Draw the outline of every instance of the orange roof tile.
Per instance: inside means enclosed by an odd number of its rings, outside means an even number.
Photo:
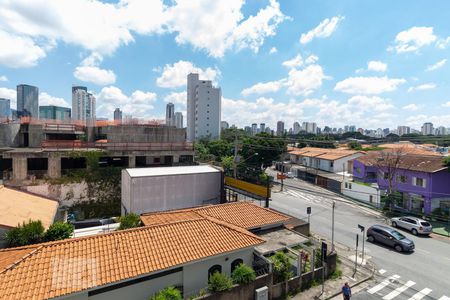
[[[269,209],[261,207],[249,202],[241,201],[243,202],[237,202],[199,207],[171,211],[151,213],[141,215],[141,219],[144,224],[147,225],[161,224],[169,222],[191,219],[195,219],[207,217],[211,217],[246,229],[250,229],[276,223],[281,223],[290,219],[291,217]]]
[[[99,235],[47,243],[21,248],[0,250],[1,267],[0,272],[0,293],[2,298],[13,299],[45,299],[70,294],[174,267],[200,259],[261,244],[264,240],[245,230],[211,218],[201,218],[169,223],[162,225],[149,226]],[[7,255],[12,258],[6,259]],[[9,267],[12,262],[16,263]]]
[[[291,151],[288,153],[295,155],[307,157],[315,157],[327,160],[335,160],[348,156],[358,153],[363,153],[360,151],[341,149],[332,149],[322,148],[306,147],[297,150]]]

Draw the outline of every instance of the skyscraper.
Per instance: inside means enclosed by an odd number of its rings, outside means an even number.
[[[228,129],[229,127],[229,126],[228,122],[224,121],[221,121],[221,130]]]
[[[317,124],[314,122],[303,122],[302,127],[302,129],[308,133],[317,134]]]
[[[411,131],[410,127],[406,126],[398,126],[398,135],[401,136],[406,134],[410,134],[411,132]]]
[[[300,132],[301,128],[300,124],[298,122],[294,122],[293,127],[293,134],[298,134]]]
[[[425,122],[427,123],[424,123],[421,129],[422,135],[433,135],[434,133],[434,131],[433,124],[429,122]]]
[[[256,135],[257,133],[257,123],[253,123],[251,127],[252,129],[251,128],[252,132],[252,135]]]
[[[284,133],[284,122],[282,121],[278,121],[277,124],[277,128],[276,135],[278,136],[282,136]]]
[[[87,92],[87,88],[82,86],[72,86],[72,119],[77,120],[96,120],[96,99],[92,94]]]
[[[69,108],[51,105],[47,105],[49,106],[39,106],[39,118],[42,119],[63,120],[67,120],[71,118],[71,109]]]
[[[11,112],[10,101],[9,99],[1,98],[0,99],[0,119],[3,118],[11,118]]]
[[[221,89],[213,86],[211,80],[199,80],[199,75],[195,73],[190,73],[187,77],[187,136],[188,140],[193,141],[202,137],[210,137],[213,139],[217,139],[220,135],[221,113]]]
[[[175,115],[175,124],[176,128],[184,128],[183,121],[183,116],[181,112],[176,112]]]
[[[260,123],[260,132],[263,133],[265,132],[266,126],[265,128],[265,123]]]
[[[120,108],[116,108],[114,112],[114,120],[117,121],[122,121],[122,110],[121,112]]]
[[[175,126],[175,119],[174,104],[172,103],[167,103],[166,108],[166,125],[169,126]]]
[[[17,85],[17,113],[19,117],[25,116],[29,116],[35,118],[39,118],[39,91],[38,87],[33,86],[24,84],[19,84],[21,85]]]

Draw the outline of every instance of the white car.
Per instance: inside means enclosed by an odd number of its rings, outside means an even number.
[[[287,178],[294,178],[294,174],[292,172],[288,172],[285,174]]]
[[[422,219],[415,217],[406,216],[404,217],[397,217],[391,218],[391,223],[392,227],[397,227],[405,229],[411,232],[412,234],[416,235],[421,234],[428,235],[433,232],[432,231],[432,225],[428,222]]]

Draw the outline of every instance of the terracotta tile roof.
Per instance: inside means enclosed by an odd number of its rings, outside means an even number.
[[[396,151],[400,151],[407,154],[422,155],[437,156],[441,156],[443,155],[439,153],[431,150],[425,145],[421,145],[410,143],[393,143],[389,144],[382,144],[378,146],[387,150]]]
[[[282,223],[292,218],[291,217],[269,209],[264,208],[249,202],[237,202],[199,207],[186,209],[162,212],[150,213],[141,215],[142,222],[146,225],[162,224],[167,222],[208,217],[211,217],[242,228],[249,229],[277,223]]]
[[[17,225],[30,220],[41,220],[44,228],[48,228],[52,224],[59,205],[57,201],[52,200],[25,192],[5,187],[0,184],[0,225],[8,227],[16,227]]]
[[[36,245],[32,247],[0,250],[0,259],[3,263],[0,272],[0,294],[2,298],[13,299],[44,299],[56,297],[89,289],[182,265],[189,262],[224,253],[258,245],[265,241],[245,230],[208,217],[139,228],[82,238],[71,239]],[[16,261],[13,266],[7,267],[12,261]]]
[[[394,153],[391,151],[384,150],[382,151],[374,151],[364,156],[355,159],[367,166],[378,166],[389,165],[393,166],[397,165],[399,169],[423,172],[432,173],[443,170],[447,168],[443,164],[442,157],[440,156],[419,155],[409,154],[402,154]],[[400,159],[396,163],[398,155],[400,155]]]
[[[360,151],[349,150],[343,149],[330,149],[322,148],[307,147],[292,151],[288,153],[292,154],[305,157],[314,157],[323,159],[328,160],[335,160],[352,155],[356,154],[357,153],[363,153]]]

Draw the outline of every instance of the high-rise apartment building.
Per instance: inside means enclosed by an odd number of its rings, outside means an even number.
[[[71,117],[71,109],[69,108],[51,105],[47,105],[49,106],[39,106],[39,118],[41,119],[62,120],[69,120]]]
[[[87,88],[82,86],[72,86],[72,119],[77,120],[96,120],[96,99],[92,94],[87,92]]]
[[[284,122],[282,121],[278,121],[277,124],[277,129],[276,134],[277,136],[281,136],[284,135],[285,130],[284,127]]]
[[[410,134],[411,132],[411,131],[410,127],[406,126],[398,126],[397,130],[397,134],[400,136],[407,134]]]
[[[317,132],[317,124],[314,122],[303,122],[302,127],[302,129],[308,133],[316,134]]]
[[[301,130],[301,124],[300,126],[299,122],[294,122],[293,127],[293,134],[298,134]]]
[[[0,118],[11,118],[11,112],[10,101],[9,99],[1,98],[0,99]]]
[[[193,141],[203,137],[209,137],[213,139],[218,139],[220,135],[221,113],[221,89],[213,86],[211,80],[200,80],[198,73],[190,73],[187,77],[187,134],[188,140]]]
[[[121,110],[119,109],[121,108],[116,108],[114,112],[114,120],[117,121],[122,121],[122,116],[123,114]]]
[[[19,117],[25,116],[29,116],[33,118],[39,118],[39,91],[38,87],[33,86],[24,84],[19,84],[21,85],[17,85],[17,113]]]
[[[447,135],[447,128],[443,127],[445,126],[441,126],[436,129],[436,134],[439,135]]]
[[[434,130],[433,125],[431,122],[427,122],[423,124],[421,129],[422,135],[432,135],[434,134]]]
[[[167,103],[166,108],[166,125],[169,126],[175,126],[175,108],[173,103]]]
[[[228,122],[224,121],[221,121],[221,130],[228,129],[229,127],[229,126]]]
[[[184,128],[183,121],[183,116],[181,112],[176,112],[175,115],[175,124],[176,128]]]
[[[265,123],[260,123],[260,130],[258,130],[262,133],[264,133],[266,128],[265,125]]]
[[[258,132],[258,130],[257,123],[253,123],[251,126],[252,130],[252,135],[256,135]]]

